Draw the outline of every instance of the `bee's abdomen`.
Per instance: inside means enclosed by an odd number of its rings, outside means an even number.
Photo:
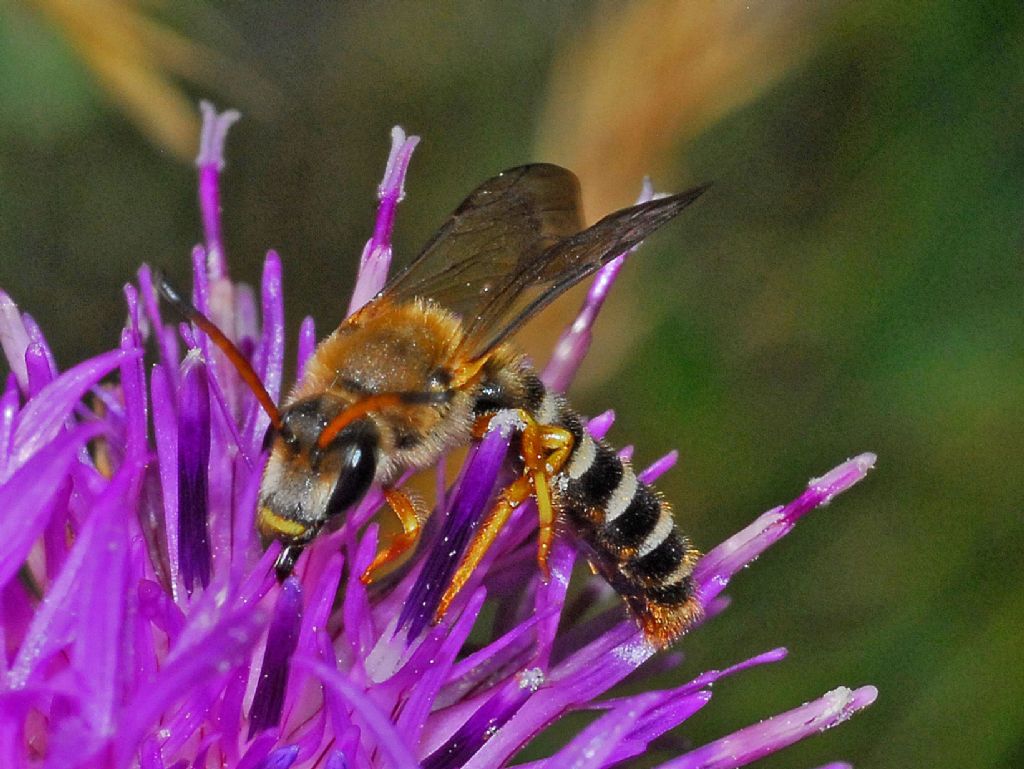
[[[648,639],[660,645],[667,645],[686,629],[699,613],[692,570],[699,555],[690,542],[676,527],[670,506],[653,487],[639,480],[630,463],[620,458],[611,446],[590,436],[585,430],[579,417],[559,395],[546,392],[534,414],[539,423],[562,425],[574,435],[574,445],[570,457],[555,481],[558,506],[564,518],[588,547],[592,563],[623,598],[639,621]]]

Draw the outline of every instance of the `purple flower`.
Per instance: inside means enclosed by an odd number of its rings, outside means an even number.
[[[571,542],[558,538],[550,556],[551,580],[542,582],[535,563],[535,512],[521,504],[440,625],[429,622],[456,560],[498,488],[516,421],[500,415],[470,453],[452,490],[440,488],[437,507],[415,556],[392,576],[368,588],[358,579],[378,549],[378,526],[369,521],[383,502],[380,489],[371,490],[338,530],[317,539],[293,576],[278,586],[271,568],[281,546],[260,547],[253,526],[268,418],[231,365],[203,334],[162,317],[148,268],[142,267],[137,286],[125,286],[128,322],[115,349],[60,373],[37,325],[0,292],[0,339],[11,370],[0,399],[0,766],[171,769],[214,766],[244,769],[302,767],[484,768],[510,765],[535,736],[569,712],[588,710],[602,714],[552,756],[528,767],[609,767],[625,762],[709,703],[715,682],[749,668],[783,660],[785,649],[772,650],[675,687],[616,697],[611,690],[621,681],[647,679],[679,662],[678,654],[656,653],[614,600],[599,614],[581,611],[610,590],[600,582],[587,581],[582,601],[566,600],[576,552]],[[193,251],[194,303],[233,339],[276,399],[280,390],[285,348],[281,259],[268,253],[259,294],[231,281],[221,235],[219,184],[227,128],[238,116],[204,107],[203,145],[198,160],[205,245]],[[795,501],[770,511],[702,557],[694,573],[706,620],[727,607],[722,594],[732,577],[809,513],[863,478],[875,457],[864,453],[813,481]],[[735,768],[839,723],[874,700],[876,690],[837,688],[818,699],[679,756],[661,769]],[[352,309],[378,292],[390,268],[390,231],[415,139],[395,128],[376,226],[363,254]],[[622,262],[620,258],[601,270],[575,324],[567,331],[544,375],[551,386],[567,387],[590,342],[593,320]],[[316,336],[309,318],[302,324],[297,348],[300,368],[312,353]],[[640,474],[649,483],[674,465],[674,452]],[[609,431],[615,414],[606,411],[587,425],[595,437]],[[155,352],[155,364],[144,364],[145,347]]]

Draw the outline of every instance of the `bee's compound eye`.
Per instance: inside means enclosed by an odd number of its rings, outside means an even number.
[[[374,445],[369,441],[360,441],[344,447],[341,470],[327,507],[327,516],[332,517],[344,511],[360,500],[369,488],[374,478],[376,463]]]

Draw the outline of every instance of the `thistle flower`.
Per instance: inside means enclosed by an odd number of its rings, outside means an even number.
[[[454,563],[497,489],[516,422],[499,414],[484,439],[472,447],[452,489],[439,488],[437,507],[415,556],[391,577],[369,588],[358,579],[377,551],[380,490],[372,490],[336,531],[320,536],[293,576],[278,586],[271,568],[280,548],[261,549],[253,530],[267,416],[205,336],[163,319],[145,266],[136,285],[126,285],[127,323],[116,348],[60,373],[37,324],[0,293],[0,342],[12,370],[0,399],[0,677],[0,767],[282,768],[293,767],[491,768],[510,765],[537,734],[572,711],[595,711],[602,714],[549,758],[521,765],[538,768],[619,766],[708,704],[715,681],[786,657],[781,647],[699,676],[680,686],[615,697],[610,691],[623,679],[639,680],[678,664],[679,656],[655,651],[617,604],[598,614],[585,611],[606,588],[590,580],[580,601],[566,599],[576,554],[571,542],[558,538],[550,556],[551,580],[543,583],[536,569],[532,504],[521,505],[440,625],[428,622]],[[230,280],[220,231],[218,182],[227,125],[238,116],[204,107],[205,126],[199,159],[205,244],[193,251],[194,302],[248,354],[272,397],[278,397],[285,350],[281,259],[268,253],[259,294]],[[769,511],[702,557],[694,572],[706,622],[727,607],[722,592],[736,573],[791,530],[798,520],[863,478],[875,457],[864,453],[816,479],[792,503]],[[678,756],[660,769],[738,767],[841,722],[874,700],[875,688],[836,689],[813,701]],[[376,227],[362,257],[353,309],[380,290],[389,267],[392,222],[415,141],[395,128]],[[620,264],[614,261],[598,276],[575,325],[566,332],[544,376],[549,384],[566,387],[589,344],[591,324]],[[297,349],[300,370],[316,344],[310,318],[301,325]],[[650,483],[674,465],[675,452],[647,467],[640,477]],[[610,430],[615,414],[606,411],[587,425],[596,438]],[[156,351],[156,364],[146,367],[145,345]]]

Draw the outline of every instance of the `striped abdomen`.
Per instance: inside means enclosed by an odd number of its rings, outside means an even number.
[[[691,572],[699,554],[675,525],[671,508],[655,489],[638,479],[629,462],[620,458],[612,447],[586,433],[579,417],[561,396],[546,391],[539,398],[535,383],[531,382],[536,408],[530,409],[538,423],[563,426],[574,435],[574,446],[568,461],[554,480],[556,503],[563,518],[589,548],[591,562],[626,602],[639,621],[648,639],[659,645],[669,645],[700,613]]]

